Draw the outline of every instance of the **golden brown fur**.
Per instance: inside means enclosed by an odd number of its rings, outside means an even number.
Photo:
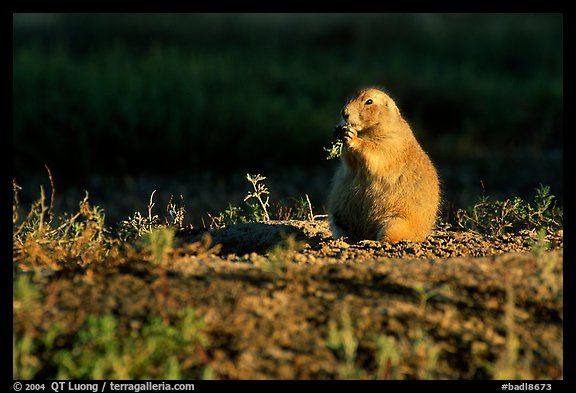
[[[328,212],[334,238],[345,237],[352,241],[370,239],[391,242],[402,240],[422,241],[431,231],[435,223],[440,200],[438,175],[432,163],[415,138],[409,125],[402,117],[393,100],[385,93],[376,89],[365,89],[358,92],[354,98],[348,102],[342,111],[343,120],[346,126],[343,136],[344,144],[340,165],[336,172],[328,202]]]

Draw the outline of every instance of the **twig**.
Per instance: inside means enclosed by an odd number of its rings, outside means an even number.
[[[49,221],[51,222],[53,218],[54,199],[55,193],[55,188],[53,180],[52,174],[49,168],[45,163],[44,165],[48,173],[48,175],[51,187],[51,195],[50,206],[48,211],[49,215]]]
[[[314,221],[315,219],[315,217],[313,213],[312,207],[308,194],[305,194],[309,209],[309,215],[310,221]]]
[[[44,190],[42,185],[40,185],[40,196],[41,194],[40,201],[40,205],[41,209],[39,218],[37,234],[41,234],[43,230],[44,219],[44,215],[47,209],[44,204],[45,198]]]
[[[154,193],[155,195],[156,191],[155,189],[151,194],[148,206],[149,220],[151,223],[153,219],[152,213],[152,210],[155,204],[153,201]]]

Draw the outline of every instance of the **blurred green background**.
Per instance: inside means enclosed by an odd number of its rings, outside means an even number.
[[[562,201],[563,109],[563,16],[559,14],[255,14],[13,14],[13,175],[33,196],[39,193],[33,182],[46,182],[44,163],[51,168],[58,188],[88,189],[115,219],[145,205],[152,189],[170,188],[169,194],[185,193],[195,211],[215,209],[246,194],[229,179],[249,171],[265,174],[280,196],[309,193],[320,214],[336,162],[326,160],[322,148],[330,143],[332,131],[347,97],[360,87],[379,86],[390,94],[439,169],[443,182],[445,212],[473,201],[483,192],[496,197],[513,195],[530,196],[540,183],[552,186],[552,192]],[[201,189],[207,196],[196,199]]]

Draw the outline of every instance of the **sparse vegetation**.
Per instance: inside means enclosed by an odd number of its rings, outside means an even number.
[[[246,178],[253,187],[253,191],[249,191],[244,199],[248,213],[245,208],[232,206],[230,203],[228,208],[216,216],[209,215],[212,221],[211,226],[215,228],[224,228],[234,224],[252,222],[269,221],[270,217],[268,212],[269,204],[268,190],[266,186],[262,181],[267,178],[259,174],[253,175],[247,174]],[[249,199],[256,199],[258,203],[249,203]]]
[[[563,209],[556,204],[554,195],[550,195],[550,187],[541,185],[536,189],[533,203],[527,202],[518,197],[501,201],[490,202],[488,197],[482,197],[479,202],[466,210],[460,209],[457,213],[457,222],[461,227],[497,236],[506,233],[518,231],[523,229],[533,231],[541,229],[551,233],[562,228],[563,222]]]
[[[53,203],[47,205],[43,188],[40,188],[40,199],[33,202],[27,215],[20,223],[16,212],[13,216],[13,258],[20,268],[24,270],[43,268],[58,269],[65,267],[82,267],[92,264],[102,263],[117,254],[119,242],[110,236],[110,231],[105,225],[105,218],[104,211],[99,207],[90,205],[87,192],[79,204],[79,211],[74,214],[65,213],[59,220],[54,220],[51,207]],[[18,192],[20,188],[14,181],[13,211],[17,212],[19,208],[18,201]]]
[[[215,353],[208,323],[215,311],[209,311],[205,320],[194,308],[175,305],[180,295],[174,284],[176,267],[202,261],[195,269],[208,266],[211,260],[222,261],[221,244],[214,244],[209,233],[188,242],[182,236],[185,209],[183,197],[178,207],[170,198],[163,222],[156,212],[155,191],[150,195],[146,216],[137,212],[112,229],[106,226],[103,210],[90,204],[87,192],[81,201],[77,213],[64,215],[57,220],[52,213],[54,191],[48,202],[43,188],[26,215],[22,215],[19,197],[20,187],[13,182],[14,313],[13,356],[14,378],[42,378],[46,376],[60,379],[139,378],[177,379],[182,378],[220,378],[223,374],[222,366],[207,353]],[[395,285],[411,298],[405,311],[411,320],[404,336],[388,330],[385,325],[370,333],[362,333],[363,317],[358,320],[358,311],[343,303],[336,319],[328,319],[323,326],[326,346],[336,361],[332,378],[435,379],[452,375],[447,357],[456,356],[445,341],[423,328],[422,323],[437,312],[436,305],[462,302],[457,283],[418,281],[410,284],[398,279]],[[548,299],[547,312],[561,319],[563,312],[555,307],[562,304],[561,257],[552,251],[562,247],[561,229],[562,213],[548,187],[540,186],[533,202],[481,202],[460,213],[460,229],[465,232],[469,225],[491,235],[529,230],[525,251],[535,261],[530,283],[540,298]],[[524,293],[522,303],[518,302],[519,280],[513,288],[499,283],[506,295],[501,318],[493,321],[505,335],[499,339],[492,337],[494,347],[475,340],[468,367],[491,378],[557,378],[562,375],[562,343],[554,333],[547,333],[548,352],[543,352],[537,338],[531,340],[517,319],[519,304],[528,304]],[[81,306],[66,324],[60,316],[48,326],[43,322],[56,303],[60,304],[67,295],[56,290],[64,281],[53,281],[49,278],[54,270],[73,271],[80,266],[82,273],[76,273],[80,282],[98,278],[97,267],[125,265],[129,272],[136,261],[147,261],[152,272],[150,291],[143,300],[152,304],[146,314],[128,315],[99,311],[98,301],[85,311]],[[299,282],[297,264],[311,254],[311,243],[298,240],[295,233],[281,236],[281,241],[260,255],[241,256],[265,276],[259,280],[270,280],[276,291]],[[246,208],[231,207],[213,220],[212,231],[244,222],[261,222],[272,226],[268,190],[261,175],[247,175],[252,188],[245,198]],[[296,215],[317,226],[308,195],[295,200],[295,210],[283,210],[292,218]],[[341,245],[335,240],[317,249],[336,247],[339,256],[346,250],[371,245]],[[330,279],[321,285],[343,285],[348,280]],[[538,365],[543,361],[550,365],[550,374],[543,374]],[[368,291],[372,284],[365,284],[356,290]],[[318,288],[312,293],[322,293],[325,289]],[[228,351],[225,345],[217,351]],[[252,198],[258,203],[247,203]]]
[[[148,205],[148,216],[146,217],[142,216],[140,212],[135,212],[133,216],[126,219],[120,222],[118,230],[119,236],[124,241],[135,238],[139,238],[145,234],[151,233],[160,227],[160,219],[158,215],[153,213],[154,204],[153,200],[156,189],[151,193]]]
[[[262,182],[267,178],[259,174],[251,175],[247,173],[246,178],[252,186],[253,190],[248,192],[244,199],[245,207],[233,206],[229,204],[227,209],[215,215],[208,214],[211,220],[210,227],[218,229],[228,227],[231,225],[252,222],[265,222],[270,221],[270,214],[268,210],[270,206],[268,187]],[[275,217],[280,220],[303,219],[313,221],[318,216],[314,214],[311,202],[307,194],[302,198],[292,198],[295,203],[294,207],[290,207],[284,204],[277,203]],[[257,203],[253,203],[247,202],[252,199],[256,199]]]

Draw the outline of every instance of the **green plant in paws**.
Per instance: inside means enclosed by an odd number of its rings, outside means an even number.
[[[324,147],[323,150],[328,153],[326,159],[328,160],[332,159],[337,158],[342,154],[343,142],[342,136],[343,136],[345,131],[348,130],[348,125],[342,126],[336,126],[334,133],[336,139],[333,140],[330,147]]]

